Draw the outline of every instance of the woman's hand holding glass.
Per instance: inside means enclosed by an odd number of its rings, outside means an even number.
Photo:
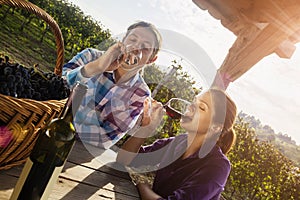
[[[141,123],[141,127],[136,136],[138,137],[142,137],[144,138],[152,136],[152,135],[155,131],[157,127],[161,124],[165,111],[163,107],[162,103],[150,98],[147,98],[144,103],[144,108],[143,115]]]
[[[170,99],[167,103],[163,105],[162,103],[150,98],[147,98],[144,102],[144,107],[143,116],[141,124],[141,126],[146,128],[150,131],[154,131],[161,123],[164,114],[166,114],[173,119],[180,119],[185,116],[185,113],[191,104],[190,102],[183,99],[178,98],[174,98]]]

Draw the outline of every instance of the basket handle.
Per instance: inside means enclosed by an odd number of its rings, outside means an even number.
[[[54,19],[46,12],[42,9],[28,1],[24,0],[0,0],[0,4],[4,4],[10,6],[24,9],[31,13],[32,13],[46,21],[51,28],[54,35],[55,36],[56,48],[57,58],[54,73],[60,76],[61,76],[62,72],[62,67],[64,63],[64,44],[62,34],[60,29],[58,25]]]

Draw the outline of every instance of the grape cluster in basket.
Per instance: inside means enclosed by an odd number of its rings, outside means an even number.
[[[9,63],[9,57],[5,56],[4,58],[0,57],[0,92],[1,94],[19,98],[27,98],[36,100],[40,101],[47,100],[60,100],[68,97],[70,92],[70,91],[65,82],[61,77],[57,75],[52,72],[43,72],[38,69],[36,64],[34,67],[27,68],[17,63]]]

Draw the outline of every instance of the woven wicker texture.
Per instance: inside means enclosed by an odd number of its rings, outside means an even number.
[[[30,99],[20,99],[0,94],[0,120],[6,123],[6,127],[1,126],[0,133],[2,142],[6,140],[10,142],[3,147],[0,146],[0,169],[7,169],[25,162],[31,151],[37,138],[38,131],[42,128],[51,120],[59,115],[67,99],[61,100],[38,101]],[[62,66],[64,62],[64,46],[63,39],[60,28],[54,19],[42,9],[31,3],[25,0],[0,0],[0,4],[24,9],[42,19],[50,26],[55,37],[57,57],[54,73],[61,76],[62,70]]]

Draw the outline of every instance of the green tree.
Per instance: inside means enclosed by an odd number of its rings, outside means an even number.
[[[253,200],[264,199],[268,200],[271,199],[296,199],[300,196],[299,189],[299,175],[300,177],[299,168],[295,167],[292,161],[285,157],[281,152],[268,142],[264,141],[259,141],[256,136],[254,128],[249,127],[249,124],[245,123],[242,118],[238,118],[234,128],[237,134],[237,141],[235,146],[228,156],[232,164],[232,169],[223,195],[229,199],[249,199]]]
[[[64,0],[32,0],[30,1],[46,11],[48,14],[54,18],[60,27],[63,36],[66,53],[66,59],[68,60],[77,53],[77,52],[89,47],[95,47],[102,43],[107,48],[111,41],[111,34],[108,29],[104,29],[102,23],[95,20],[90,16],[85,15],[81,9],[77,6]],[[45,34],[49,32],[49,29],[46,25],[42,25],[41,28],[42,35],[40,40],[43,41]],[[108,42],[104,41],[108,40]]]

